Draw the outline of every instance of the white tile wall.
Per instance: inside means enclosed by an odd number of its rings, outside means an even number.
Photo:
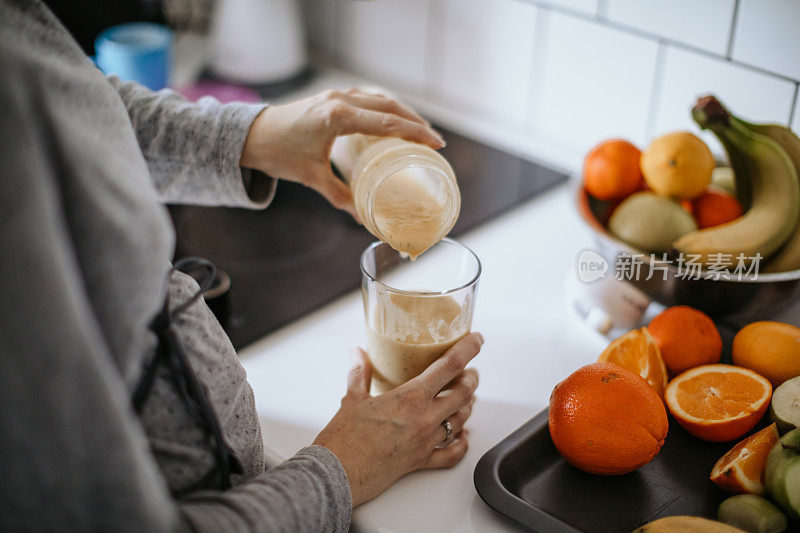
[[[534,47],[534,34],[537,18],[537,9],[534,5],[514,0],[443,0],[442,5],[443,23],[435,28],[442,46],[432,54],[441,53],[431,74],[433,92],[442,98],[451,101],[455,105],[474,110],[482,116],[495,117],[499,121],[522,129],[527,116],[527,106],[531,88],[530,79]]]
[[[690,118],[690,110],[698,97],[707,94],[714,94],[735,113],[756,122],[769,122],[788,123],[796,84],[778,78],[772,77],[726,61],[703,56],[673,48],[666,53],[664,73],[659,101],[655,103],[655,121],[651,136],[677,129],[700,130]],[[721,146],[707,133],[705,137],[714,150],[721,153]]]
[[[355,1],[338,1],[337,27],[338,55],[343,64],[359,73],[371,75],[378,81],[391,82],[408,89],[422,90],[426,84],[426,62],[427,54],[429,0],[401,0]]]
[[[764,68],[795,79],[800,79],[800,2],[796,0],[741,0],[740,5],[733,50],[733,59]]]
[[[657,44],[598,24],[556,13],[551,13],[546,28],[545,48],[534,72],[534,79],[539,88],[534,97],[531,118],[535,132],[559,143],[587,149],[603,137],[622,136],[638,142],[644,139],[657,53]]]
[[[531,155],[547,159],[547,153],[580,153],[599,139],[622,135],[642,145],[658,133],[680,128],[694,128],[688,111],[698,95],[714,92],[737,113],[757,121],[790,122],[800,132],[800,102],[795,103],[800,74],[800,0],[571,0],[303,0],[313,45],[335,49],[335,64],[392,88],[425,105],[446,127],[458,117],[460,125],[481,124],[491,126],[495,141],[505,132],[511,146],[532,145]],[[711,140],[712,150],[720,147]]]
[[[607,16],[609,20],[627,26],[722,55],[726,55],[735,4],[734,0],[609,0]]]

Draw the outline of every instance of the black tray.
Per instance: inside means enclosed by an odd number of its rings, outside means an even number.
[[[718,505],[728,496],[707,478],[714,464],[735,442],[716,444],[701,441],[691,436],[670,417],[668,434],[664,447],[653,461],[636,471],[622,476],[598,476],[584,473],[565,462],[552,443],[548,427],[548,413],[545,409],[487,452],[477,463],[474,474],[474,483],[480,497],[493,509],[536,531],[551,532],[601,531],[628,532],[657,518],[675,515],[690,515],[714,518]]]

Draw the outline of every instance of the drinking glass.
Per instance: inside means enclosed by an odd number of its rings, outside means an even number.
[[[470,332],[481,267],[478,257],[468,248],[449,238],[444,238],[413,261],[382,242],[375,242],[366,249],[361,257],[362,289],[367,335],[367,352],[373,369],[371,390],[374,395],[386,392],[417,376],[461,338]]]

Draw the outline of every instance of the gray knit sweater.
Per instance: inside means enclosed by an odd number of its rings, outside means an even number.
[[[264,106],[222,105],[210,98],[193,105],[167,90],[155,94],[137,85],[103,77],[40,0],[0,0],[0,399],[0,530],[162,531],[191,529],[205,531],[344,531],[349,527],[352,500],[344,470],[335,456],[325,448],[311,445],[286,462],[265,471],[261,433],[251,390],[231,344],[204,303],[193,304],[178,320],[176,331],[200,380],[205,384],[227,440],[245,470],[230,491],[198,490],[177,501],[173,496],[207,477],[215,465],[207,438],[181,402],[162,368],[140,418],[132,409],[130,396],[157,341],[148,328],[169,289],[174,306],[186,300],[198,287],[190,277],[175,273],[166,283],[175,237],[161,201],[265,208],[274,193],[274,181],[256,172],[239,169],[238,162],[249,126]]]

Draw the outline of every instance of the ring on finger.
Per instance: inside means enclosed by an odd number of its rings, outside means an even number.
[[[453,426],[449,420],[445,419],[441,424],[445,430],[446,434],[444,439],[441,443],[436,446],[436,448],[444,448],[450,445],[454,440],[455,436]]]

